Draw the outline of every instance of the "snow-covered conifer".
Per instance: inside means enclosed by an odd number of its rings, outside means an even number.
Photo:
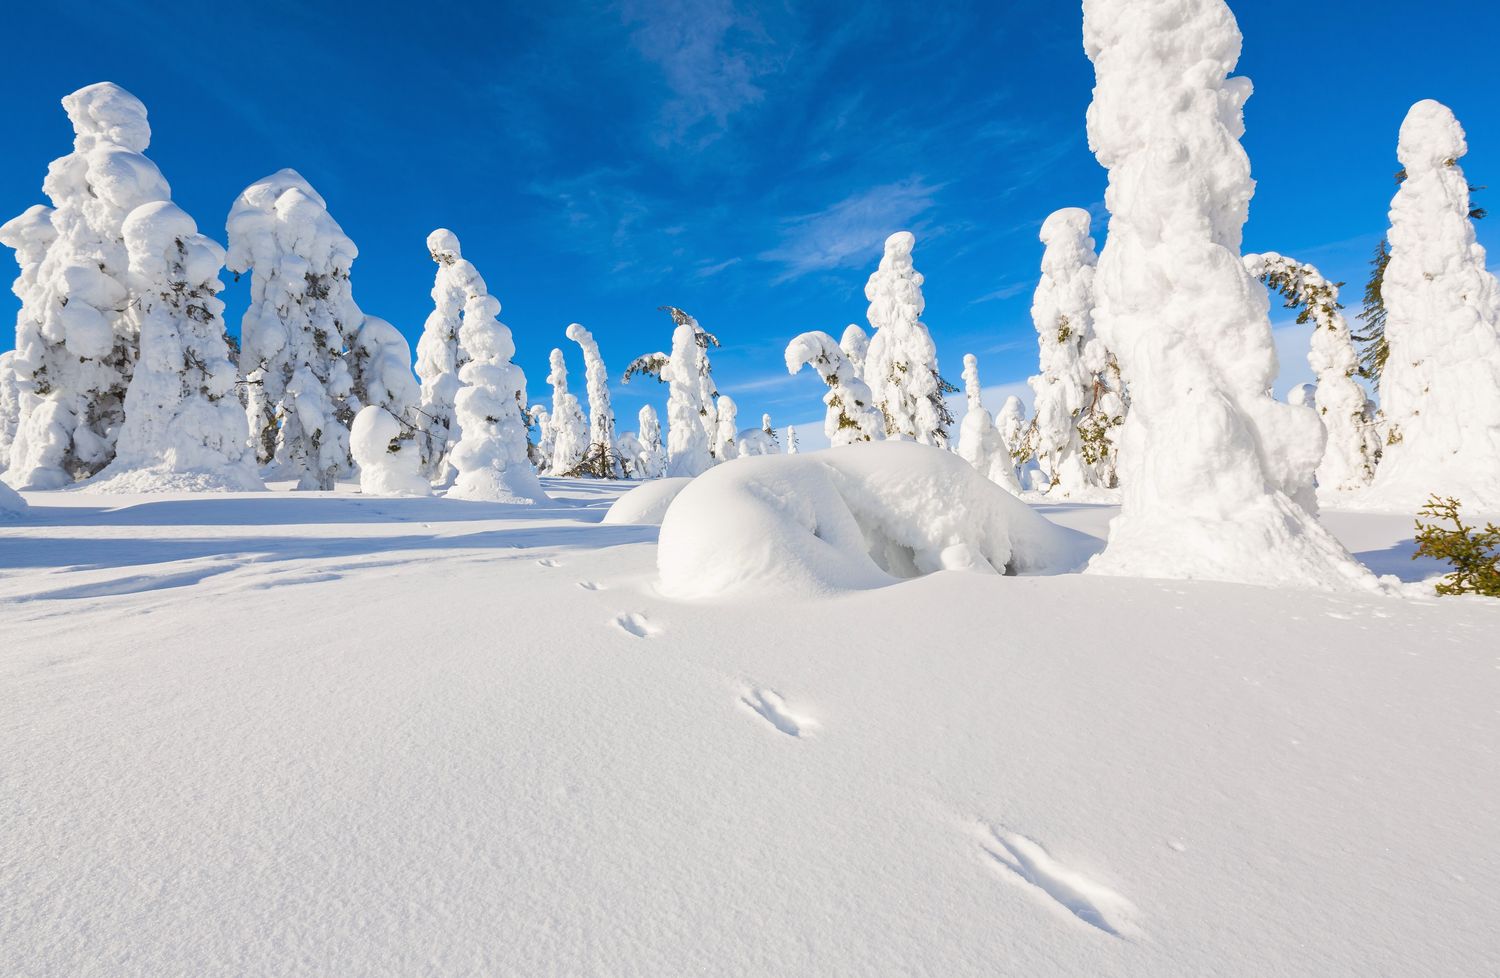
[[[155,201],[134,209],[121,226],[129,260],[128,286],[134,301],[128,313],[140,352],[125,399],[125,415],[114,458],[93,483],[98,488],[137,492],[171,489],[220,490],[263,490],[250,445],[246,416],[235,391],[236,375],[225,336],[219,274],[226,256],[223,247],[200,233],[191,217],[169,201]]]
[[[940,377],[935,345],[920,318],[926,305],[921,288],[925,278],[915,270],[911,257],[916,238],[910,232],[902,231],[888,236],[878,269],[870,276],[864,292],[870,304],[867,315],[874,332],[869,344],[863,376],[884,419],[884,433],[889,437],[908,439],[947,448],[949,427],[954,422],[943,396],[955,390]]]
[[[856,377],[863,379],[870,342],[868,335],[858,324],[851,323],[845,329],[839,342],[840,347]]]
[[[786,434],[787,438],[786,445],[786,450],[787,454],[792,455],[798,454],[799,449],[795,426],[788,425],[786,429]]]
[[[1367,434],[1374,420],[1366,413],[1367,394],[1355,379],[1360,364],[1351,331],[1340,309],[1338,286],[1324,278],[1315,267],[1272,253],[1246,255],[1243,259],[1252,277],[1259,278],[1285,298],[1287,308],[1300,309],[1297,322],[1314,324],[1308,362],[1318,380],[1311,399],[1288,399],[1289,403],[1302,403],[1317,410],[1327,434],[1325,450],[1316,471],[1317,484],[1326,491],[1356,490],[1368,485],[1375,472],[1375,457],[1368,453]]]
[[[137,340],[126,314],[130,304],[128,259],[122,229],[126,215],[142,204],[170,198],[168,185],[154,164],[142,155],[152,136],[145,108],[133,95],[106,81],[77,90],[62,100],[75,134],[73,151],[51,163],[43,187],[54,209],[34,207],[0,229],[0,241],[16,249],[25,280],[28,265],[36,268],[24,291],[17,335],[17,379],[24,396],[7,479],[15,487],[54,488],[95,474],[112,460],[124,413],[124,398],[137,356]]]
[[[628,366],[624,376],[625,383],[638,374],[652,375],[669,386],[667,448],[668,466],[667,475],[674,477],[694,477],[707,470],[715,462],[711,449],[717,430],[717,414],[711,396],[705,397],[705,390],[713,391],[706,353],[707,346],[718,342],[690,316],[675,307],[667,307],[676,325],[670,355],[657,352],[639,357]]]
[[[709,349],[721,345],[715,335],[706,331],[694,317],[677,307],[665,306],[660,310],[668,313],[676,326],[689,325],[693,329],[698,350],[693,358],[694,380],[696,387],[696,399],[700,407],[699,414],[700,423],[711,447],[715,443],[718,427],[718,422],[715,412],[716,403],[719,393],[713,380]]]
[[[1012,395],[1006,399],[996,419],[996,424],[1008,461],[1008,472],[1002,472],[994,481],[1015,492],[1019,492],[1023,484],[1023,478],[1028,466],[1034,465],[1034,450],[1031,444],[1032,428],[1025,417],[1025,406],[1019,397]]]
[[[772,455],[781,453],[780,442],[775,430],[772,426],[769,414],[763,414],[760,427],[742,429],[736,437],[737,457]]]
[[[1398,155],[1406,176],[1390,207],[1390,258],[1383,283],[1389,356],[1381,376],[1380,401],[1388,443],[1365,502],[1415,511],[1431,496],[1454,497],[1478,512],[1500,511],[1500,285],[1486,267],[1486,251],[1477,241],[1471,217],[1470,187],[1458,162],[1467,152],[1466,134],[1449,109],[1436,101],[1424,100],[1413,105],[1401,127]]]
[[[351,427],[351,452],[359,470],[361,493],[373,496],[426,496],[431,494],[431,484],[422,472],[421,451],[415,437],[415,429],[401,421],[381,404],[373,403],[358,412]]]
[[[14,441],[20,418],[21,387],[15,366],[16,352],[13,350],[0,353],[0,473],[4,472],[9,465],[11,446]]]
[[[1089,143],[1110,177],[1106,200],[1112,223],[1095,278],[1095,327],[1130,383],[1132,403],[1121,442],[1122,511],[1112,524],[1109,544],[1088,566],[1092,573],[1322,586],[1373,585],[1373,578],[1316,522],[1311,475],[1322,454],[1324,434],[1315,414],[1274,400],[1268,392],[1277,370],[1266,292],[1254,286],[1239,256],[1253,184],[1241,141],[1249,80],[1229,77],[1241,53],[1241,34],[1224,0],[1157,0],[1144,12],[1137,0],[1084,0],[1084,47],[1096,70],[1095,98],[1088,112]]]
[[[738,456],[737,439],[737,405],[729,395],[722,395],[717,399],[715,413],[717,425],[713,447],[713,454],[722,463]]]
[[[483,279],[476,272],[466,281],[466,298],[458,341],[470,359],[460,370],[462,386],[455,396],[455,414],[461,435],[450,456],[456,475],[449,498],[510,503],[530,503],[547,500],[528,459],[526,380],[520,367],[511,361],[516,351],[511,332],[498,318],[502,306],[488,291]]]
[[[648,404],[642,407],[638,414],[638,435],[641,445],[640,454],[637,461],[637,477],[643,480],[663,478],[667,469],[667,457],[662,444],[660,423],[657,414],[652,406]]]
[[[982,475],[1018,493],[1020,485],[1015,481],[1014,470],[1008,450],[990,412],[984,407],[976,357],[967,353],[964,358],[963,382],[966,401],[966,411],[961,422],[957,453]]]
[[[378,317],[366,316],[354,337],[349,352],[349,363],[354,399],[363,406],[380,406],[407,427],[412,429],[420,396],[419,385],[412,371],[411,348],[405,337],[389,322]]]
[[[460,435],[454,409],[456,395],[462,384],[458,373],[469,357],[460,345],[459,336],[464,310],[470,294],[470,281],[479,274],[472,264],[462,257],[459,241],[452,231],[440,227],[429,234],[426,244],[437,269],[431,295],[434,307],[427,317],[418,345],[415,370],[421,382],[419,416],[425,471],[438,484],[450,484],[454,474],[449,456]]]
[[[785,361],[789,373],[795,374],[804,365],[811,366],[828,388],[823,398],[826,408],[824,431],[833,447],[882,438],[884,430],[884,421],[868,385],[861,379],[846,349],[828,334],[820,331],[812,331],[798,335],[788,345],[785,352]]]
[[[273,462],[276,477],[296,479],[299,489],[333,489],[335,478],[350,471],[349,424],[352,420],[352,382],[344,355],[348,342],[365,318],[352,297],[350,270],[358,251],[329,213],[324,200],[295,170],[284,169],[249,186],[236,200],[228,219],[228,269],[236,274],[252,273],[251,300],[242,322],[241,373],[264,388],[251,399],[250,436],[261,462]]]
[[[562,351],[556,348],[551,351],[548,381],[553,389],[551,417],[552,439],[552,465],[550,472],[554,475],[572,475],[583,462],[588,449],[588,436],[587,423],[577,398],[568,390],[567,369]]]
[[[530,407],[528,414],[531,425],[535,427],[538,435],[531,455],[533,466],[540,475],[551,471],[555,441],[555,434],[552,428],[550,413],[544,405],[537,404]]]
[[[623,476],[619,461],[613,454],[615,422],[608,386],[608,374],[597,343],[591,333],[579,323],[573,323],[567,327],[566,336],[580,346],[584,357],[589,413],[588,454],[598,460],[598,473],[615,479]]]

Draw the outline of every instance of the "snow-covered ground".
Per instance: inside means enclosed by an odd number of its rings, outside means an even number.
[[[881,975],[982,976],[1457,976],[1500,972],[1500,603],[1082,576],[1004,578],[949,572],[836,598],[680,603],[655,592],[655,527],[599,524],[619,487],[551,478],[553,503],[535,506],[293,493],[130,497],[32,492],[26,521],[0,525],[0,971],[17,976]],[[1410,562],[1409,518],[1330,512],[1324,522],[1373,569],[1417,580],[1438,568]],[[1102,536],[1109,507],[1040,507],[1057,522]]]

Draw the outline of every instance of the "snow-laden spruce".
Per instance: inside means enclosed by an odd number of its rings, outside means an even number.
[[[145,107],[131,94],[107,81],[82,88],[61,100],[74,130],[74,151],[52,162],[42,187],[54,208],[33,207],[0,229],[0,240],[17,251],[22,270],[35,263],[34,275],[25,287],[16,338],[18,387],[24,392],[6,480],[15,487],[55,488],[93,475],[110,462],[124,417],[124,401],[137,355],[136,336],[126,314],[130,305],[128,260],[123,233],[124,218],[141,204],[170,199],[169,186],[155,165],[143,155],[152,137]]]
[[[1242,35],[1222,0],[1084,0],[1084,47],[1096,70],[1095,98],[1088,112],[1089,144],[1108,173],[1109,234],[1095,274],[1095,326],[1131,385],[1132,405],[1121,438],[1122,511],[1113,523],[1107,549],[1089,564],[1091,573],[1333,587],[1373,585],[1374,579],[1316,522],[1312,479],[1326,437],[1314,413],[1275,401],[1268,392],[1277,372],[1266,291],[1254,284],[1240,258],[1243,228],[1253,190],[1248,158],[1239,142],[1250,81],[1229,76],[1240,55]]]
[[[714,464],[712,450],[713,436],[717,434],[717,413],[706,351],[708,344],[718,342],[690,316],[675,307],[668,307],[675,324],[671,354],[656,352],[638,357],[626,368],[624,383],[638,374],[652,376],[668,385],[667,475],[674,477],[691,477],[701,474]]]
[[[555,436],[551,423],[550,413],[544,405],[536,404],[529,407],[528,418],[531,426],[536,429],[537,437],[529,452],[533,467],[539,474],[547,474],[551,469],[555,440]]]
[[[245,414],[236,392],[237,369],[230,359],[224,328],[220,274],[226,253],[218,243],[201,234],[192,218],[168,200],[138,206],[126,219],[122,229],[129,259],[129,289],[134,299],[128,315],[138,340],[139,356],[125,400],[125,419],[118,436],[115,459],[91,482],[91,488],[122,492],[153,492],[179,490],[256,490],[265,488],[257,473]]]
[[[789,424],[786,429],[786,454],[791,455],[795,455],[799,453],[799,444],[795,426]]]
[[[576,396],[569,391],[566,364],[562,350],[555,348],[550,352],[548,381],[552,388],[552,407],[550,416],[551,436],[551,475],[570,475],[575,473],[583,462],[588,451],[588,431],[586,419]]]
[[[456,474],[447,498],[525,504],[547,500],[528,458],[526,381],[521,368],[512,361],[516,351],[510,329],[498,320],[502,304],[489,293],[477,270],[466,282],[466,298],[458,340],[469,359],[460,370],[462,386],[455,396],[455,415],[461,435],[449,458]]]
[[[42,418],[42,397],[36,393],[35,364],[22,354],[22,348],[30,346],[35,360],[37,351],[47,349],[42,339],[45,293],[37,286],[41,264],[56,236],[51,220],[52,209],[42,205],[33,205],[21,215],[0,226],[0,243],[13,249],[19,272],[11,290],[21,301],[15,328],[17,348],[0,355],[0,474],[10,467],[13,457],[17,462],[34,449],[28,449],[21,433],[22,416],[33,417],[35,436],[45,441],[54,436],[61,440],[61,430]],[[23,440],[16,448],[18,437]]]
[[[936,348],[925,325],[920,320],[926,304],[921,289],[925,279],[914,267],[911,256],[916,240],[910,232],[900,231],[886,238],[882,259],[866,285],[865,294],[869,304],[867,315],[874,332],[866,353],[863,377],[872,392],[873,402],[884,416],[884,431],[887,437],[908,439],[945,448],[948,443],[948,426],[953,422],[944,398],[947,388],[939,375]]]
[[[736,437],[737,457],[780,454],[781,450],[780,442],[768,413],[764,413],[759,428],[743,428]]]
[[[1019,397],[1010,394],[1003,404],[995,422],[1010,460],[1011,474],[995,481],[1008,487],[1013,481],[1017,486],[1026,486],[1023,475],[1032,463],[1033,453],[1031,445],[1032,428],[1027,419],[1025,406]]]
[[[1389,356],[1380,380],[1380,407],[1386,427],[1386,446],[1370,490],[1359,497],[1358,504],[1416,511],[1431,493],[1459,498],[1469,512],[1500,513],[1500,286],[1486,267],[1486,250],[1475,240],[1468,181],[1458,162],[1467,152],[1466,134],[1447,106],[1427,99],[1413,105],[1401,127],[1398,156],[1406,176],[1390,207],[1390,259],[1382,284]]]
[[[983,405],[977,358],[974,354],[965,354],[963,380],[966,405],[966,410],[960,426],[958,454],[978,472],[1014,494],[1019,494],[1020,487],[1009,451],[991,413]]]
[[[0,353],[0,474],[9,466],[10,451],[19,424],[20,412],[21,385],[15,368],[16,352],[13,350]]]
[[[610,399],[608,373],[596,342],[590,331],[577,322],[567,326],[566,337],[579,345],[584,358],[587,395],[589,404],[588,457],[596,462],[594,474],[619,479],[623,474],[619,459],[614,456],[615,430],[615,419]]]
[[[1304,402],[1318,412],[1327,435],[1324,452],[1315,472],[1319,488],[1326,491],[1356,490],[1368,485],[1375,471],[1376,458],[1369,452],[1369,432],[1374,422],[1366,411],[1367,395],[1356,379],[1358,356],[1348,324],[1340,310],[1338,285],[1327,280],[1314,266],[1273,253],[1245,255],[1244,260],[1249,273],[1286,298],[1287,308],[1300,309],[1298,323],[1311,322],[1314,327],[1307,361],[1318,379],[1311,399]],[[1289,397],[1288,403],[1300,403]]]
[[[352,382],[344,354],[348,342],[365,319],[352,297],[350,271],[358,250],[329,213],[324,199],[294,170],[284,169],[247,187],[234,203],[227,224],[229,240],[228,269],[235,274],[252,274],[251,301],[242,321],[240,369],[251,385],[249,414],[251,437],[260,463],[272,463],[272,477],[297,480],[297,489],[332,490],[336,478],[351,471],[347,426],[352,419]]]
[[[354,337],[348,354],[354,401],[362,406],[379,405],[404,425],[414,430],[408,434],[416,436],[414,421],[420,396],[420,388],[412,370],[411,348],[404,336],[390,322],[378,317],[366,316]]]
[[[642,407],[638,413],[638,437],[641,447],[636,462],[636,477],[643,480],[661,479],[665,476],[667,468],[667,456],[662,441],[660,422],[654,407],[648,404]]]
[[[462,385],[458,372],[470,358],[460,344],[459,334],[473,279],[479,277],[476,268],[463,257],[457,236],[450,230],[439,228],[430,233],[426,242],[429,254],[437,266],[431,297],[435,306],[425,322],[418,344],[415,370],[420,380],[420,440],[423,447],[424,469],[431,480],[440,485],[450,485],[455,474],[449,456],[460,435],[454,407],[457,393]]]
[[[358,412],[351,427],[350,440],[352,456],[359,468],[360,489],[363,494],[373,496],[429,496],[433,489],[422,468],[421,448],[416,437],[416,429],[401,421],[385,407],[377,403],[368,405]]]
[[[868,355],[870,342],[868,334],[858,324],[852,323],[845,328],[838,345],[847,359],[855,377],[864,380],[865,365]]]
[[[805,365],[812,367],[828,388],[823,398],[826,409],[824,431],[832,446],[836,447],[883,438],[884,419],[874,404],[874,397],[869,387],[860,377],[848,347],[835,341],[829,334],[817,330],[798,335],[788,345],[784,354],[788,373],[795,374]],[[846,344],[857,327],[851,326],[845,333]],[[852,347],[858,353],[861,349],[856,342]]]
[[[850,450],[745,459],[710,471],[682,488],[662,519],[658,557],[662,590],[675,597],[708,597],[738,593],[810,595],[876,587],[940,570],[962,570],[993,574],[1060,572],[1077,567],[1094,548],[1087,538],[1051,524],[1018,499],[979,474],[955,454],[924,445],[886,441]]]
[[[729,395],[721,395],[715,402],[716,429],[712,450],[716,459],[721,462],[736,458],[738,454],[736,437],[738,432],[737,425],[737,404]]]

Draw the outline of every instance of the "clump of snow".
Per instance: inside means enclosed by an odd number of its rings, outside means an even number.
[[[921,289],[925,279],[914,267],[911,255],[916,241],[912,232],[900,231],[887,238],[879,266],[866,283],[865,294],[869,302],[867,317],[875,332],[869,343],[863,376],[871,391],[874,403],[884,416],[884,429],[887,436],[905,438],[946,448],[948,441],[947,428],[951,421],[945,402],[935,345],[920,318],[926,305]]]
[[[364,317],[352,297],[350,269],[359,251],[328,212],[325,200],[294,170],[284,169],[248,186],[234,203],[227,224],[229,238],[228,269],[235,274],[252,273],[251,300],[242,320],[241,370],[253,386],[249,402],[251,438],[261,463],[274,463],[275,476],[297,480],[299,490],[332,490],[336,477],[349,473],[351,463],[348,440],[353,385],[343,351]]]
[[[1009,574],[1071,570],[1093,550],[1073,533],[1053,525],[950,452],[911,443],[881,442],[803,455],[744,459],[701,475],[682,490],[663,518],[658,556],[663,591],[679,598],[705,597],[744,592],[810,594],[876,587],[944,569]]]
[[[601,522],[608,524],[660,525],[669,507],[683,489],[694,480],[686,477],[654,479],[627,492],[613,503]]]
[[[1382,285],[1389,357],[1381,376],[1380,405],[1386,426],[1386,447],[1369,491],[1358,495],[1356,505],[1416,511],[1432,493],[1459,498],[1471,511],[1500,512],[1500,286],[1486,267],[1486,250],[1477,242],[1470,214],[1469,184],[1458,162],[1467,152],[1465,132],[1447,107],[1429,99],[1414,104],[1401,127],[1398,157],[1407,174],[1390,207],[1390,259]]]
[[[845,343],[856,352],[852,354],[825,332],[813,331],[800,334],[789,343],[785,352],[785,361],[789,373],[795,374],[804,364],[812,367],[829,389],[823,398],[826,408],[824,432],[833,448],[882,438],[884,434],[884,419],[877,408],[870,388],[860,377],[856,356],[862,356],[866,347],[863,331],[852,325],[845,331]]]
[[[1227,77],[1239,59],[1242,36],[1223,0],[1162,0],[1147,12],[1122,0],[1084,0],[1085,48],[1096,69],[1097,84],[1088,115],[1089,144],[1110,175],[1106,201],[1112,221],[1095,277],[1095,329],[1118,360],[1133,396],[1121,445],[1122,510],[1113,525],[1107,549],[1090,564],[1091,573],[1333,587],[1374,585],[1374,580],[1317,521],[1311,476],[1323,453],[1324,432],[1314,413],[1275,401],[1268,392],[1277,371],[1266,290],[1255,287],[1239,255],[1253,184],[1242,145],[1244,104],[1252,89],[1247,79]]]
[[[122,225],[129,258],[129,287],[135,300],[128,314],[139,342],[139,356],[125,400],[125,419],[118,436],[116,458],[89,484],[92,489],[117,492],[158,492],[178,489],[247,491],[265,488],[255,469],[246,417],[235,391],[237,369],[230,359],[223,323],[223,302],[216,297],[223,285],[218,276],[226,254],[220,245],[198,232],[194,220],[170,201],[156,201],[134,209]]]
[[[839,342],[841,350],[848,361],[856,377],[863,379],[865,375],[865,366],[869,351],[870,342],[868,334],[857,324],[851,323],[845,329]]]
[[[382,318],[367,315],[350,345],[350,370],[355,399],[363,406],[376,405],[384,408],[393,415],[409,422],[415,416],[420,397],[420,388],[412,370],[412,357],[409,343],[396,327]]]
[[[552,475],[568,475],[578,469],[588,450],[588,431],[585,417],[576,396],[569,391],[566,365],[563,352],[555,347],[551,352],[549,360],[550,371],[547,379],[553,391],[549,424],[551,469]]]
[[[350,441],[353,458],[358,465],[361,493],[373,496],[431,496],[431,485],[423,472],[420,447],[414,437],[414,430],[404,425],[388,410],[377,403],[362,408],[352,423]]]

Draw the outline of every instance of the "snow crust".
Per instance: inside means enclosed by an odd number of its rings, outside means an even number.
[[[1267,392],[1277,372],[1265,291],[1253,285],[1241,259],[1242,232],[1254,186],[1241,140],[1250,82],[1229,76],[1239,57],[1242,36],[1223,0],[1159,0],[1145,10],[1131,0],[1085,0],[1084,41],[1098,79],[1087,122],[1091,148],[1109,173],[1110,232],[1096,271],[1096,330],[1117,359],[1131,390],[1132,408],[1124,423],[1120,454],[1123,505],[1106,549],[1088,567],[1091,573],[1168,578],[1198,578],[1330,588],[1373,586],[1373,580],[1316,521],[1312,478],[1326,437],[1315,413],[1276,401]]]
[[[660,525],[669,507],[684,488],[695,480],[685,477],[655,479],[637,486],[615,500],[601,521],[608,524],[627,524]]]
[[[1054,526],[950,452],[911,443],[882,442],[802,455],[750,458],[713,469],[682,489],[662,520],[658,564],[663,592],[683,599],[746,594],[820,594],[877,587],[940,570],[965,570],[990,574],[1059,572],[1078,567],[1092,550],[1067,531]]]

